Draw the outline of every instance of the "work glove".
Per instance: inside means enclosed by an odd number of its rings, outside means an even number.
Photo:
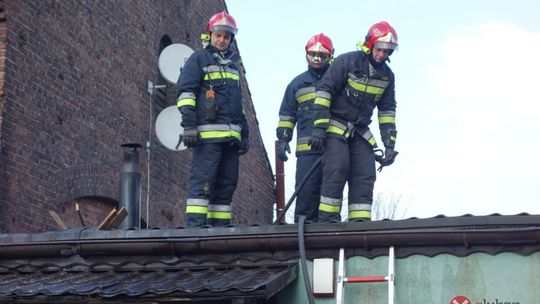
[[[187,128],[186,130],[185,128],[183,134],[180,134],[180,137],[179,142],[183,142],[186,147],[189,148],[195,147],[198,141],[198,132],[196,128]]]
[[[384,151],[381,149],[375,149],[374,152],[375,156],[375,160],[382,165],[383,162],[384,164]]]
[[[289,144],[286,140],[278,140],[278,155],[281,161],[287,161],[288,159],[287,153],[289,153],[290,155],[291,152]]]
[[[384,156],[376,154],[375,159],[380,165],[377,171],[381,172],[383,168],[383,167],[391,165],[394,161],[399,152],[396,151],[392,148],[386,148],[385,153],[384,151]]]
[[[249,140],[247,136],[240,141],[238,154],[241,155],[242,155],[246,154],[249,150]]]
[[[210,121],[214,121],[216,118],[217,107],[215,99],[215,91],[211,88],[206,92],[205,97],[204,104],[205,116],[206,120]]]
[[[326,136],[326,132],[324,129],[320,128],[314,128],[311,135],[310,140],[309,138],[308,143],[311,147],[311,150],[320,151],[324,150],[324,143]]]
[[[385,150],[384,157],[386,164],[385,166],[388,166],[394,163],[395,158],[399,152],[393,150],[395,149],[392,148],[386,148]]]

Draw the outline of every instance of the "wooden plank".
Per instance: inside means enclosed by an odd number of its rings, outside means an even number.
[[[115,228],[127,217],[128,213],[127,210],[123,207],[116,213],[116,214],[112,220],[104,227],[101,229],[106,230]]]
[[[81,213],[80,208],[78,203],[75,203],[75,208],[78,215],[80,221],[83,227],[85,227],[85,223]]]
[[[117,211],[116,208],[113,208],[104,220],[98,225],[97,229],[100,230],[101,230],[111,222],[116,215]]]
[[[67,226],[56,212],[52,210],[49,210],[48,212],[49,214],[55,222],[59,228],[63,230],[68,229],[68,227]]]

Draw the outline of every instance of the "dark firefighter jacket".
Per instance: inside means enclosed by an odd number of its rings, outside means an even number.
[[[314,124],[318,127],[326,129],[328,135],[347,138],[355,131],[359,133],[376,148],[376,143],[368,127],[370,123],[374,108],[378,107],[378,117],[382,140],[386,148],[393,148],[395,144],[395,114],[396,108],[394,74],[386,63],[370,64],[370,56],[361,50],[343,54],[337,57],[317,86],[316,99],[314,103],[315,115]]]
[[[316,85],[322,77],[328,68],[328,65],[320,69],[315,69],[308,65],[308,70],[299,75],[292,80],[287,87],[281,105],[279,112],[279,120],[276,132],[277,138],[288,142],[291,140],[294,127],[297,126],[297,138],[296,155],[311,153],[322,153],[319,151],[312,151],[308,141],[314,127],[313,122],[314,121],[313,108],[315,97],[315,89]]]
[[[178,101],[177,105],[182,115],[182,127],[187,128],[196,128],[199,132],[199,139],[204,142],[222,142],[234,139],[241,141],[242,137],[247,138],[248,132],[248,125],[243,110],[239,68],[236,63],[240,61],[239,55],[228,50],[222,54],[214,47],[210,45],[203,49],[197,50],[190,56],[183,67],[177,87]],[[208,120],[206,114],[207,107],[215,105],[215,120]],[[207,98],[209,90],[213,90],[213,105]]]

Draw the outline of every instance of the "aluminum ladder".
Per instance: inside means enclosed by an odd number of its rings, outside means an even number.
[[[394,304],[395,288],[395,259],[394,248],[392,245],[389,249],[388,260],[388,274],[385,276],[357,276],[345,277],[345,263],[344,248],[340,248],[339,254],[338,269],[337,287],[336,300],[336,304],[344,304],[344,283],[361,283],[384,282],[388,282],[388,304]]]

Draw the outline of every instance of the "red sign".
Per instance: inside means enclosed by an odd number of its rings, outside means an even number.
[[[450,304],[472,304],[472,303],[467,297],[463,296],[456,296],[451,300]]]

